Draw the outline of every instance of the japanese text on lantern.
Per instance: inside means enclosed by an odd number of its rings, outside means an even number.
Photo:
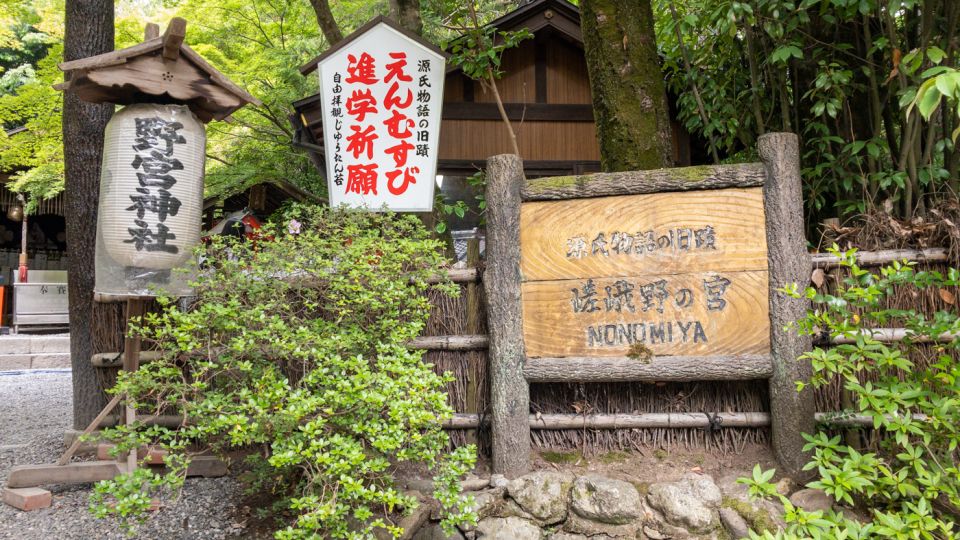
[[[636,347],[644,347],[656,355],[746,354],[764,352],[769,346],[767,263],[761,191],[757,188],[656,194],[524,203],[521,209],[521,255],[523,319],[525,345],[529,356],[627,356]]]
[[[133,204],[125,210],[134,214],[134,226],[128,228],[130,237],[123,242],[133,244],[137,251],[178,253],[179,248],[171,243],[176,237],[164,223],[168,216],[176,216],[181,206],[181,201],[172,195],[171,188],[178,182],[173,173],[184,169],[182,162],[174,157],[175,145],[187,144],[186,138],[178,132],[184,127],[182,123],[153,118],[135,118],[135,137],[133,147],[136,154],[130,166],[135,170],[139,185],[129,197]]]
[[[344,204],[376,210],[387,208],[400,211],[423,211],[432,209],[445,60],[441,54],[383,22],[379,22],[346,41],[348,45],[328,52],[319,64],[324,112],[324,136],[327,153],[328,183],[332,205]]]

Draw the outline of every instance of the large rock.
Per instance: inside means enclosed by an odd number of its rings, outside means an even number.
[[[721,522],[724,526],[729,534],[734,540],[738,540],[749,537],[749,528],[745,520],[736,510],[729,508],[721,508],[719,512]]]
[[[574,483],[572,493],[572,507],[574,512],[584,518],[604,523],[617,525],[629,523],[641,516],[641,505],[640,496],[636,488],[628,482],[592,475],[579,477]]]
[[[422,528],[413,536],[412,540],[464,540],[465,538],[463,534],[456,530],[450,535],[445,533],[439,524],[429,524]]]
[[[833,504],[833,499],[823,491],[811,488],[806,488],[793,493],[789,498],[790,502],[796,507],[800,508],[808,512],[821,511],[826,512],[830,510]]]
[[[633,540],[640,537],[638,534],[643,523],[639,520],[621,525],[616,525],[592,520],[581,517],[574,512],[571,512],[566,520],[562,525],[562,531],[574,535],[581,535],[593,539],[601,539],[608,538]]]
[[[709,476],[694,475],[688,476],[677,482],[652,484],[646,501],[654,508],[663,514],[668,523],[689,529],[694,532],[706,532],[716,526],[716,519],[714,510],[719,507],[722,500],[722,495],[720,490]]]
[[[725,499],[723,505],[734,509],[743,517],[754,531],[759,532],[766,530],[772,531],[785,528],[784,511],[782,504],[771,499],[754,500],[750,499],[747,485],[735,483],[739,477],[750,477],[748,472],[737,473],[733,472],[721,477],[717,482]]]
[[[497,540],[541,540],[543,535],[541,529],[535,524],[528,520],[515,517],[508,517],[504,518],[485,518],[478,523],[476,531],[478,539]]]
[[[570,493],[574,479],[573,474],[543,471],[526,475],[511,481],[507,489],[510,496],[518,503],[520,507],[545,525],[555,524],[564,520],[567,516]]]
[[[491,489],[472,493],[474,500],[469,509],[477,514],[479,520],[495,515],[501,510],[504,500],[505,488],[495,488]],[[474,530],[475,526],[469,525],[465,525],[460,528],[465,532]],[[438,520],[440,519],[439,512],[432,517]]]

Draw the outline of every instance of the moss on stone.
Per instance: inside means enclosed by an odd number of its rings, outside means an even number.
[[[742,516],[753,531],[760,533],[767,531],[773,532],[777,530],[777,526],[775,521],[766,510],[760,509],[755,507],[749,503],[741,500],[729,497],[724,497],[721,504],[723,507],[732,509]]]

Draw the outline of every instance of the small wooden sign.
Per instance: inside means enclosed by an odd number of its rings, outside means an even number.
[[[656,355],[687,356],[769,353],[768,267],[762,190],[758,187],[648,194],[523,203],[520,214],[523,327],[527,357]]]

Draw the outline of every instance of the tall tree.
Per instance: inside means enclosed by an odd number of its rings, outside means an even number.
[[[314,10],[318,24],[327,41],[331,47],[343,39],[343,35],[332,13],[328,0],[310,0],[312,6]]]
[[[659,168],[672,165],[672,148],[669,116],[663,79],[658,59],[654,34],[654,21],[650,0],[583,0],[580,6],[584,45],[593,98],[595,119],[600,146],[602,167],[606,171],[616,171]]]
[[[420,0],[389,0],[390,12],[390,16],[394,19],[404,28],[419,35],[422,34],[423,26],[420,14]]]
[[[99,387],[97,375],[90,362],[92,350],[92,322],[94,318],[93,288],[94,284],[94,258],[100,169],[104,129],[112,114],[113,106],[108,104],[92,104],[80,101],[74,94],[65,91],[63,107],[63,131],[66,191],[65,204],[67,245],[69,250],[69,298],[73,392],[74,427],[80,429],[90,422],[105,403],[104,396]],[[112,0],[66,0],[65,13],[64,60],[69,61],[111,51],[114,47],[114,6]]]

